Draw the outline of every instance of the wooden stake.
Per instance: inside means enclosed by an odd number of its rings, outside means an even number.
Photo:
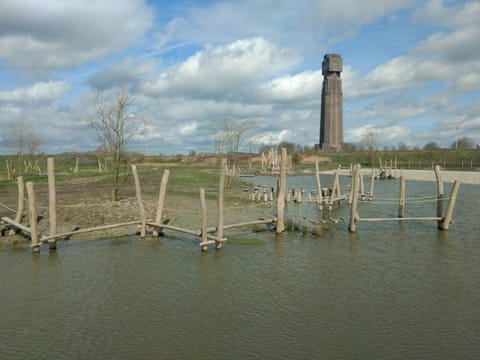
[[[224,213],[224,197],[225,183],[225,179],[227,168],[227,159],[222,159],[221,166],[221,173],[219,185],[218,204],[217,203],[218,214],[217,235],[218,239],[223,239]],[[221,249],[223,243],[219,240],[216,244],[216,249]]]
[[[7,179],[10,180],[11,178],[10,163],[7,159],[6,161],[7,175]]]
[[[358,193],[359,182],[360,164],[356,164],[354,167],[354,171],[352,191],[352,202],[350,216],[350,220],[349,231],[351,232],[355,232],[356,230],[356,223],[355,225],[357,211]]]
[[[404,217],[405,199],[405,179],[404,175],[401,175],[400,178],[400,190],[399,201],[398,216],[399,218],[403,218]]]
[[[57,231],[57,225],[56,192],[55,177],[54,162],[54,158],[49,157],[47,160],[47,173],[48,179],[49,201],[49,235],[51,236],[56,235]],[[50,249],[56,249],[56,242],[52,242],[48,244]]]
[[[31,239],[32,243],[31,244],[32,250],[35,254],[40,251],[40,246],[38,234],[36,203],[33,182],[27,182],[26,184],[27,190],[27,194],[29,202],[29,213],[30,231]]]
[[[171,170],[166,169],[163,173],[161,182],[157,207],[156,213],[155,222],[161,224],[163,208],[165,200],[166,190],[168,182],[170,171]],[[155,228],[153,232],[153,237],[158,237],[161,232],[161,228]]]
[[[17,223],[21,223],[23,218],[24,206],[24,200],[25,186],[24,181],[22,176],[17,177],[18,198],[18,202],[17,211],[15,219],[16,224]],[[10,233],[14,233],[13,229]]]
[[[360,183],[360,193],[362,201],[365,199],[365,193],[364,180],[363,176],[359,171]]]
[[[202,236],[202,243],[208,242],[207,241],[207,234],[208,236],[207,229],[207,209],[205,197],[205,191],[202,187],[200,190],[200,202],[201,208],[202,228],[201,232]],[[207,251],[208,247],[207,245],[204,245],[201,247],[202,251]]]
[[[443,210],[443,205],[444,189],[439,165],[436,165],[434,170],[437,182],[437,217],[438,217],[442,218]],[[443,228],[443,224],[442,221],[438,221],[438,228],[441,229]]]
[[[315,175],[316,173],[317,192],[317,201],[319,205],[321,205],[323,201],[322,196],[322,190],[320,180],[319,168],[318,159],[316,159],[315,166],[315,171],[316,169]]]
[[[455,205],[457,195],[460,184],[460,181],[456,180],[455,180],[452,191],[451,190],[450,198],[448,203],[445,217],[442,222],[441,230],[448,230],[449,228],[449,224],[451,223],[452,219],[453,210]]]
[[[339,175],[338,170],[335,170],[334,174],[332,190],[331,194],[331,198],[335,198],[338,193],[339,181],[338,179]]]
[[[146,217],[142,197],[140,184],[137,171],[136,165],[132,165],[131,167],[134,178],[135,186],[137,200],[139,207],[140,211],[141,231],[141,235],[140,233],[141,238],[145,238],[146,234]]]
[[[369,197],[369,201],[371,201],[373,200],[374,192],[374,185],[375,175],[375,171],[376,170],[372,169],[370,181],[370,188]]]
[[[286,148],[282,148],[281,156],[280,173],[279,188],[279,192],[277,198],[277,220],[276,233],[278,234],[283,233],[285,229],[284,218],[285,199],[286,181],[286,174],[287,160],[288,162],[287,156],[287,152]]]

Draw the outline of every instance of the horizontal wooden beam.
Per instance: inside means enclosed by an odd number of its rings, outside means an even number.
[[[56,241],[55,239],[63,238],[79,234],[98,231],[103,230],[107,230],[120,227],[135,225],[139,225],[143,222],[141,220],[137,220],[133,221],[127,222],[122,223],[107,225],[90,228],[76,230],[50,236],[43,236],[40,241],[44,242]]]
[[[31,234],[31,230],[30,228],[15,221],[7,217],[2,217],[1,220],[5,223],[9,224],[29,234]]]
[[[441,217],[412,217],[392,218],[361,218],[357,217],[355,221],[366,222],[389,221],[438,221],[444,219]]]

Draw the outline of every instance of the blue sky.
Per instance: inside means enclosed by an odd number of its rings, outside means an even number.
[[[344,59],[343,84],[345,142],[361,143],[365,131],[376,130],[379,148],[396,146],[400,143],[419,148],[432,141],[447,148],[457,137],[468,136],[476,143],[480,143],[480,1],[360,0],[303,0],[291,1],[269,0],[195,1],[93,0],[0,0],[0,138],[0,155],[13,151],[9,142],[11,125],[23,121],[31,125],[31,131],[44,142],[39,150],[48,153],[93,150],[98,146],[95,135],[88,123],[95,114],[95,99],[97,92],[109,97],[121,83],[128,83],[146,122],[146,131],[132,141],[130,149],[155,154],[187,153],[192,150],[208,153],[213,150],[210,125],[228,121],[254,120],[256,127],[244,143],[271,144],[286,141],[311,146],[318,142],[322,78],[321,65],[325,53],[340,53]]]

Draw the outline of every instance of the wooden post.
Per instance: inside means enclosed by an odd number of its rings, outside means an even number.
[[[443,218],[443,205],[444,189],[440,171],[440,166],[436,165],[434,170],[437,182],[437,217]],[[438,224],[438,228],[440,229],[444,226],[443,225],[441,220],[439,220],[437,224]]]
[[[405,179],[404,175],[401,175],[400,178],[400,190],[399,201],[398,216],[399,218],[403,218],[404,217],[405,199]]]
[[[56,192],[55,177],[54,162],[54,158],[49,157],[47,160],[47,175],[48,179],[49,201],[49,235],[52,236],[56,235],[57,231],[57,225]],[[49,242],[49,249],[56,249],[56,241],[51,241],[53,242]]]
[[[369,202],[373,200],[374,192],[374,185],[375,175],[375,171],[376,170],[372,169],[370,181]]]
[[[36,203],[33,182],[27,182],[26,184],[27,190],[27,194],[29,202],[29,218],[31,234],[31,244],[32,250],[35,254],[40,251],[40,244],[38,234],[37,218],[36,207]]]
[[[74,172],[76,175],[79,171],[79,159],[77,156],[76,160],[75,169],[74,167]]]
[[[352,166],[352,169],[353,167],[351,179],[350,190],[347,203],[350,205],[352,204],[353,196],[353,191],[354,181],[355,183],[354,175],[356,175],[355,169],[356,165],[354,163]]]
[[[224,214],[224,197],[225,183],[225,179],[227,168],[227,159],[222,159],[221,166],[221,174],[219,184],[219,190],[217,207],[218,211],[218,216],[217,233],[218,241],[216,241],[216,249],[221,249],[222,245],[221,239],[223,238]]]
[[[163,173],[161,182],[157,207],[155,221],[157,223],[161,225],[163,208],[165,200],[166,190],[168,182],[170,171],[171,170],[166,169]],[[160,228],[156,228],[153,232],[153,236],[158,237],[161,232]]]
[[[288,162],[287,156],[287,152],[286,148],[282,148],[281,158],[280,171],[279,192],[277,198],[277,220],[276,233],[278,234],[283,233],[285,229],[284,218],[285,197],[286,183],[286,174],[287,160]]]
[[[202,187],[200,190],[200,198],[201,212],[202,228],[201,232],[202,236],[202,243],[203,243],[207,242],[208,238],[207,237],[207,219],[207,209],[205,195],[205,191]],[[207,245],[202,245],[201,250],[203,251],[207,251],[208,247]]]
[[[18,203],[16,216],[15,220],[17,223],[21,223],[23,217],[24,205],[24,200],[25,186],[24,181],[22,176],[17,177],[18,197]]]
[[[339,175],[338,170],[335,170],[334,174],[333,183],[332,187],[331,198],[335,198],[338,192],[338,187],[339,183],[338,179]]]
[[[349,231],[351,232],[355,232],[356,230],[356,223],[355,225],[357,211],[358,193],[359,182],[360,164],[356,164],[354,167],[353,185],[352,190],[352,202],[350,216],[350,220]]]
[[[460,184],[460,181],[456,180],[455,180],[452,191],[451,192],[449,201],[447,207],[446,214],[442,222],[441,230],[447,230],[449,229],[449,225],[452,219],[453,210],[455,205],[457,195]]]
[[[322,210],[322,205],[321,205],[323,201],[322,196],[322,190],[320,180],[319,168],[318,159],[316,159],[315,167],[316,173],[317,192],[317,201],[319,205],[319,209]]]
[[[365,198],[365,193],[364,180],[363,176],[361,172],[359,172],[360,182],[360,190],[361,200],[363,201]]]
[[[140,234],[141,238],[145,238],[146,234],[146,217],[142,197],[140,184],[137,171],[136,165],[131,166],[134,179],[136,195],[136,196],[140,211],[141,228],[141,232]]]
[[[8,180],[12,179],[11,178],[10,163],[7,159],[6,161],[7,177]]]

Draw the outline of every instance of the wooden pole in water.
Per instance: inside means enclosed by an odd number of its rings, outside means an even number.
[[[161,182],[157,207],[155,221],[157,223],[161,225],[163,208],[165,200],[166,190],[168,182],[170,171],[171,170],[166,169],[163,173]],[[154,237],[158,237],[161,231],[161,228],[155,228],[153,231],[153,235]]]
[[[32,252],[36,253],[40,251],[40,244],[38,234],[37,218],[36,207],[36,203],[33,182],[27,182],[26,184],[27,190],[27,194],[29,202],[29,215],[31,242]]]
[[[207,209],[205,195],[205,191],[202,187],[200,190],[200,200],[201,210],[202,228],[201,232],[202,236],[202,243],[206,243],[208,239],[207,236],[208,235],[207,230]],[[202,251],[207,251],[208,247],[207,245],[202,245],[201,248]]]
[[[47,160],[47,173],[48,179],[49,201],[49,235],[53,236],[57,234],[57,225],[56,192],[55,177],[54,162],[54,158],[49,157]],[[49,242],[49,249],[56,249],[56,241]]]
[[[456,180],[455,180],[452,191],[451,192],[449,201],[447,207],[446,214],[442,222],[441,230],[447,230],[449,229],[449,225],[452,219],[453,210],[455,205],[457,195],[460,184],[460,181]]]
[[[375,175],[375,171],[376,170],[372,169],[370,181],[369,202],[373,200],[374,192],[374,185]]]
[[[359,182],[360,164],[356,164],[354,167],[354,175],[352,178],[353,182],[352,191],[352,199],[350,216],[350,220],[349,231],[351,232],[355,232],[356,230],[356,223],[355,225],[357,211],[358,193]]]
[[[285,197],[286,183],[286,176],[287,156],[287,152],[286,148],[282,148],[281,158],[280,171],[279,192],[277,198],[277,220],[276,233],[278,234],[283,233],[285,229],[284,218]]]
[[[319,205],[319,209],[322,210],[322,205],[321,205],[323,201],[322,196],[322,192],[320,179],[319,168],[318,159],[316,159],[315,166],[316,174],[317,192],[317,201]]]
[[[22,176],[17,177],[18,198],[18,202],[17,211],[15,219],[15,222],[20,223],[21,223],[23,217],[24,207],[24,202],[25,186],[24,181]]]
[[[361,200],[363,201],[365,198],[365,193],[364,180],[363,176],[361,172],[359,172],[360,184],[360,190]]]
[[[140,211],[141,228],[141,232],[140,234],[141,238],[145,238],[146,234],[146,217],[142,197],[140,184],[137,171],[136,165],[131,166],[134,179],[136,195],[136,196]]]
[[[336,196],[338,192],[338,183],[339,185],[338,177],[339,175],[338,170],[339,169],[335,170],[334,175],[332,188],[331,197],[332,198],[336,197]]]
[[[401,175],[400,178],[400,190],[399,201],[398,216],[399,218],[403,218],[404,217],[405,199],[405,179],[404,175]]]
[[[218,209],[217,238],[218,236],[219,241],[216,241],[216,249],[221,249],[222,245],[221,239],[223,238],[224,214],[224,197],[225,183],[225,179],[227,168],[227,159],[222,159],[221,166],[221,174],[219,184],[219,190],[217,207]]]
[[[434,170],[437,182],[437,217],[442,217],[443,211],[443,205],[444,189],[440,171],[440,166],[436,165]],[[441,220],[439,221],[438,222],[438,229],[442,229],[443,225]]]

